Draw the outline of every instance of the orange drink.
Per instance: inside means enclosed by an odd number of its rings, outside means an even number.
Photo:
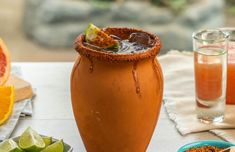
[[[197,63],[198,59],[195,59],[195,73],[196,91],[197,95],[199,99],[205,100],[214,101],[220,97],[222,93],[222,64],[218,63],[211,64],[207,63]],[[195,53],[195,58],[198,58],[198,53]],[[207,58],[209,57],[205,56],[203,57],[207,57]],[[209,62],[208,60],[207,62]]]
[[[222,122],[224,117],[225,106],[226,92],[227,68],[227,43],[228,35],[219,30],[203,30],[193,34],[194,54],[194,66],[195,82],[196,110],[197,116],[200,121],[208,123],[215,122]]]
[[[228,59],[227,76],[227,85],[226,102],[228,104],[235,104],[235,45],[234,43],[230,43],[228,51]]]
[[[226,101],[227,104],[235,104],[235,91],[234,93],[235,89],[235,64],[233,63],[234,64],[230,64],[232,63],[228,64],[228,68],[227,81],[228,82],[227,85]]]

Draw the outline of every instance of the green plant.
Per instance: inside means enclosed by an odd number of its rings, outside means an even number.
[[[233,4],[234,6],[235,2],[234,0],[226,0],[226,3],[229,4]]]
[[[94,7],[100,9],[106,9],[110,8],[110,4],[112,4],[112,2],[116,1],[114,0],[89,0],[93,6]]]
[[[235,14],[235,6],[232,6],[228,8],[228,12],[232,14]]]
[[[117,0],[93,0],[93,1],[106,2],[112,2]]]
[[[174,11],[177,12],[181,11],[190,1],[188,0],[152,0],[152,4],[153,3],[158,6],[161,6],[168,7]]]

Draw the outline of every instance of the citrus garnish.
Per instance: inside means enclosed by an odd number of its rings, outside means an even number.
[[[4,141],[1,143],[0,144],[0,152],[23,152],[18,146],[16,142],[11,139]]]
[[[0,37],[0,86],[4,84],[7,81],[10,74],[10,63],[9,52],[3,40]]]
[[[14,98],[15,94],[14,91],[14,87],[12,86],[2,86],[4,87],[0,87],[0,125],[1,125],[7,121],[11,115],[14,105]]]
[[[35,131],[30,127],[26,129],[24,133],[20,136],[19,141],[19,147],[24,150],[27,151],[38,152],[45,148],[46,144],[44,142],[43,138]]]
[[[92,45],[99,47],[103,49],[114,49],[119,47],[119,45],[118,41],[114,39],[106,33],[94,25],[93,24],[89,24],[89,25],[85,31],[85,38],[86,42]]]
[[[52,137],[42,137],[45,144],[45,147],[47,147],[52,144]]]
[[[52,144],[40,152],[64,152],[64,145],[63,140],[60,140]]]

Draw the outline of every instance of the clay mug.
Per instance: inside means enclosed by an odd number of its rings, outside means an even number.
[[[104,31],[109,34],[115,35],[123,39],[127,39],[131,33],[142,32],[148,34],[154,42],[154,46],[141,53],[127,54],[122,54],[108,53],[103,51],[99,51],[89,48],[84,45],[85,37],[82,33],[76,40],[75,45],[76,51],[80,54],[75,63],[71,76],[71,93],[73,109],[78,128],[86,149],[89,152],[145,152],[151,139],[154,130],[159,116],[162,101],[163,91],[163,77],[161,68],[156,56],[159,53],[161,45],[158,37],[154,35],[138,29],[122,28],[105,28]]]

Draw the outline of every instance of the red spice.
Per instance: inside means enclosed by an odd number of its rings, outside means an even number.
[[[186,152],[219,152],[225,148],[220,148],[213,146],[201,146],[203,147],[191,148],[185,151]]]

